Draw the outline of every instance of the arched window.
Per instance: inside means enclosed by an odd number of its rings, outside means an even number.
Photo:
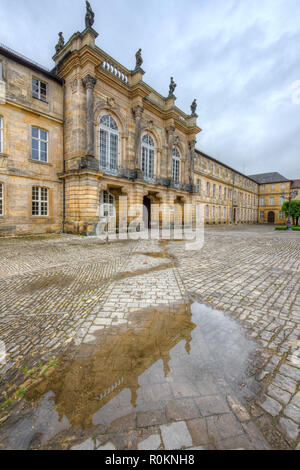
[[[179,184],[180,174],[180,154],[177,148],[174,147],[173,150],[173,155],[172,172],[172,176],[175,184]]]
[[[107,191],[102,191],[100,197],[100,217],[115,217],[116,212],[115,205],[115,197]]]
[[[144,173],[144,178],[152,180],[154,177],[154,168],[155,150],[155,146],[154,142],[152,138],[149,134],[147,134],[143,136],[142,141],[142,170]]]
[[[117,174],[118,170],[118,157],[119,137],[119,133],[117,124],[115,120],[109,115],[105,115],[101,117],[99,125],[99,153],[100,169],[105,172]]]

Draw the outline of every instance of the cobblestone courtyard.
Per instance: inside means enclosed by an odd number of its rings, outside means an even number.
[[[0,240],[0,339],[6,346],[6,361],[0,368],[1,377],[0,448],[173,449],[241,449],[300,448],[300,367],[298,353],[300,341],[300,237],[298,233],[275,232],[272,226],[207,227],[204,248],[198,252],[184,250],[185,242],[129,241],[104,244],[97,240],[65,235]]]

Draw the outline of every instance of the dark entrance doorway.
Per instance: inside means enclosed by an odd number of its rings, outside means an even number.
[[[238,209],[234,208],[233,213],[233,221],[235,225],[237,221],[237,210]]]
[[[273,224],[274,224],[275,220],[275,213],[272,211],[271,210],[268,214],[268,223]]]
[[[144,197],[143,202],[144,207],[143,210],[143,219],[146,230],[148,228],[151,228],[151,201],[149,197]]]

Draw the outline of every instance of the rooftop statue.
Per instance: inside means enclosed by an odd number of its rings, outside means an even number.
[[[57,45],[55,46],[56,52],[57,53],[61,51],[59,50],[62,50],[65,44],[64,37],[63,38],[63,34],[61,31],[59,34],[59,39]]]
[[[174,95],[174,92],[177,86],[177,85],[174,80],[172,76],[171,79],[169,89],[169,97]]]
[[[136,65],[135,69],[141,68],[141,67],[143,63],[142,53],[142,49],[139,49],[136,54]]]
[[[191,106],[192,116],[196,116],[197,104],[197,102],[195,98]]]
[[[86,16],[85,18],[86,28],[90,28],[93,26],[94,22],[95,14],[92,9],[90,4],[89,1],[86,1]]]

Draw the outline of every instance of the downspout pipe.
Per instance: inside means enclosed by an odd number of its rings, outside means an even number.
[[[65,80],[63,80],[63,145],[62,143],[63,151],[63,174],[65,174],[66,167],[65,162],[65,97],[66,91],[65,84]],[[63,178],[63,191],[62,189],[63,195],[62,193],[63,201],[63,207],[62,228],[62,233],[65,233],[65,225],[66,219],[65,221],[66,207],[66,189],[65,191],[66,185],[65,178]]]

